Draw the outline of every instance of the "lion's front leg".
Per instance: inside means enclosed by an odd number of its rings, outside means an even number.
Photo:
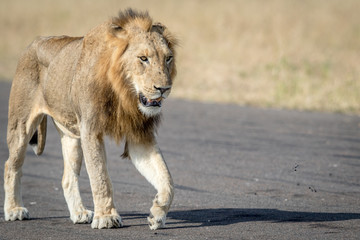
[[[170,173],[162,156],[160,150],[157,145],[149,145],[128,143],[129,155],[132,161],[135,166],[144,177],[154,186],[157,191],[155,198],[153,201],[153,205],[150,210],[151,214],[148,218],[150,229],[154,230],[162,227],[165,225],[166,217],[173,199],[174,194],[173,187],[173,182]]]
[[[86,166],[90,181],[93,196],[94,206],[94,216],[92,222],[91,227],[100,229],[103,228],[115,228],[122,227],[121,219],[115,208],[113,200],[113,191],[106,164],[106,160],[104,144],[102,138],[103,137],[82,134],[81,139],[81,143]]]

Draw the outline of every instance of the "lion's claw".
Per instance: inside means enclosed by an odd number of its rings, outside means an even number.
[[[156,229],[163,228],[165,225],[166,218],[165,216],[161,218],[157,219],[155,219],[155,217],[150,216],[147,218],[149,225],[150,229],[153,230],[158,230]]]
[[[109,215],[107,216],[95,216],[93,219],[91,226],[94,229],[113,228],[119,228],[123,226],[121,219],[122,218],[118,215]]]
[[[74,224],[81,223],[91,223],[93,218],[94,213],[92,211],[88,210],[84,210],[80,212],[78,212],[74,215],[71,216],[71,220],[72,220]]]
[[[22,220],[29,219],[30,217],[28,210],[24,207],[17,207],[15,208],[14,208],[9,211],[5,211],[5,220],[8,221]]]

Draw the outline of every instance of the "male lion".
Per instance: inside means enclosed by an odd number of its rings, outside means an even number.
[[[130,158],[137,169],[155,188],[157,192],[148,218],[150,229],[156,229],[165,225],[166,216],[173,199],[173,184],[172,179],[155,139],[155,132],[161,117],[161,106],[164,99],[169,95],[176,72],[175,63],[175,50],[176,40],[161,23],[153,23],[147,12],[141,13],[128,9],[112,19],[93,29],[83,37],[39,37],[30,45],[20,59],[12,85],[9,102],[8,129],[7,141],[9,149],[9,158],[6,162],[4,178],[5,198],[4,210],[6,221],[29,219],[29,214],[22,201],[20,181],[27,143],[32,145],[37,156],[43,152],[46,135],[46,114],[52,118],[61,137],[64,166],[62,184],[71,219],[74,223],[91,223],[91,228],[116,228],[122,226],[121,219],[114,205],[112,185],[108,173],[104,145],[104,135],[109,135],[119,143],[123,138],[126,142],[123,156]],[[83,157],[87,168],[94,201],[94,213],[84,207],[79,192],[78,179]]]

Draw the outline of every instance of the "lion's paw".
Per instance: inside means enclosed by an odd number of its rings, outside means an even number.
[[[163,228],[165,225],[166,217],[165,215],[159,218],[156,218],[152,216],[150,216],[147,218],[149,225],[150,229],[152,230],[156,230],[160,228]]]
[[[24,207],[16,207],[10,210],[6,211],[5,212],[5,220],[8,221],[22,220],[29,219],[30,217],[28,210]]]
[[[104,215],[102,216],[95,216],[92,221],[91,227],[94,229],[113,228],[119,228],[123,226],[121,219],[122,218],[118,215]]]
[[[82,210],[84,211],[76,212],[76,213],[71,215],[71,217],[70,217],[74,224],[81,223],[91,223],[94,215],[93,211],[87,210]]]

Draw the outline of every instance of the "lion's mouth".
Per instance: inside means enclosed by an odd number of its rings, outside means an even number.
[[[141,92],[139,95],[139,100],[143,106],[148,107],[161,107],[162,103],[162,101],[163,97],[160,97],[156,99],[149,99],[145,97]]]

